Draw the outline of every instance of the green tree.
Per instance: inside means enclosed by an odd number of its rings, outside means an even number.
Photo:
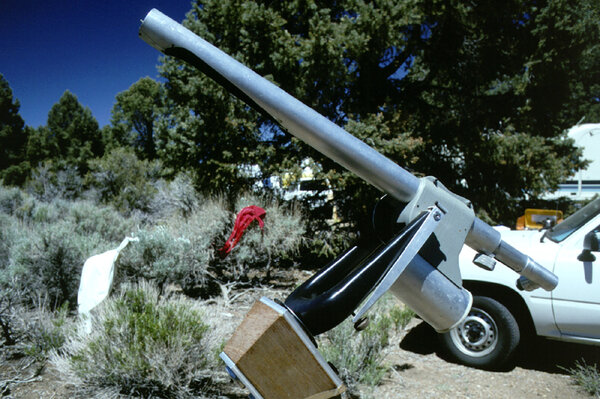
[[[591,121],[599,115],[600,49],[598,45],[600,7],[597,2],[585,0],[570,2],[562,0],[548,0],[539,2],[506,1],[501,7],[482,0],[466,4],[460,2],[424,1],[421,6],[424,11],[419,30],[407,37],[405,53],[399,57],[409,60],[411,66],[407,76],[393,81],[392,104],[411,116],[411,126],[419,132],[426,144],[426,156],[421,157],[416,169],[437,176],[454,191],[473,200],[477,208],[487,213],[494,221],[514,221],[521,200],[535,197],[558,184],[581,165],[571,142],[564,139],[564,131],[584,117]]]
[[[239,101],[233,101],[226,91],[195,69],[171,58],[165,58],[160,68],[169,101],[169,117],[163,122],[159,143],[161,158],[173,168],[193,168],[198,170],[199,187],[210,191],[237,188],[250,185],[238,166],[253,164],[260,166],[262,173],[251,177],[258,179],[272,174],[291,175],[292,179],[300,177],[302,159],[311,157],[316,160],[317,179],[328,179],[338,191],[354,191],[361,201],[348,201],[349,196],[342,193],[336,197],[346,216],[351,213],[364,213],[362,199],[378,197],[376,191],[309,147],[285,134],[269,120]],[[348,54],[376,50],[368,50],[367,34],[355,30],[353,19],[345,14],[341,6],[334,9],[320,8],[313,2],[285,2],[271,3],[248,1],[210,1],[195,4],[183,24],[336,122],[343,125],[350,119],[344,101],[349,99],[349,88],[356,80],[356,72]],[[410,165],[415,159],[412,150],[420,145],[420,140],[413,137],[391,118],[387,118],[378,110],[371,114],[358,114],[352,127],[354,134],[383,144],[379,149],[390,148],[386,153],[405,165]],[[391,17],[386,17],[392,23],[389,32],[402,25]],[[379,20],[387,15],[388,9],[379,11]],[[372,129],[370,121],[375,121],[380,129]]]
[[[107,147],[117,145],[130,147],[134,149],[139,158],[152,160],[156,158],[156,151],[155,124],[163,109],[164,95],[162,85],[149,77],[144,77],[137,81],[127,90],[118,94],[112,110],[111,126],[108,139],[106,143]]]
[[[77,167],[82,175],[86,173],[88,169],[87,164],[89,160],[101,156],[103,152],[103,146],[99,127],[89,108],[82,106],[75,95],[66,91],[57,103],[53,105],[48,114],[47,125],[36,129],[31,135],[28,144],[28,158],[33,165],[46,161],[53,161],[59,168],[67,165]]]
[[[4,180],[4,184],[21,184],[25,179],[28,167],[24,162],[28,131],[22,118],[19,114],[20,105],[18,100],[14,98],[9,84],[2,74],[0,74],[0,179]]]
[[[164,165],[175,172],[190,169],[195,170],[196,183],[205,193],[216,192],[224,192],[231,193],[248,188],[251,184],[250,175],[244,171],[243,165],[251,165],[261,163],[261,134],[255,112],[241,102],[232,102],[227,91],[193,68],[172,59],[165,59],[160,73],[169,80],[165,83],[166,95],[166,110],[158,125],[157,144],[157,152]]]
[[[564,131],[585,116],[589,120],[599,114],[599,5],[593,0],[510,1],[500,6],[479,0],[468,3],[430,0],[403,2],[384,0],[369,2],[360,0],[271,2],[255,0],[212,1],[194,2],[184,25],[379,150],[405,168],[438,177],[452,190],[471,199],[480,211],[495,220],[512,219],[519,201],[536,196],[559,183],[581,165],[572,143],[564,138]],[[160,132],[159,153],[172,168],[198,168],[201,186],[212,189],[224,187],[224,175],[235,185],[237,164],[259,164],[265,174],[288,172],[297,176],[302,158],[310,157],[316,162],[318,178],[326,178],[333,187],[340,214],[348,220],[361,217],[378,193],[331,161],[281,131],[239,101],[230,100],[223,90],[194,69],[166,57],[160,68],[165,84],[170,110]]]

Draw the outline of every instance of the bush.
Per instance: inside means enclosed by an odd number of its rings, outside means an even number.
[[[134,231],[137,223],[136,219],[129,217],[124,217],[112,207],[97,205],[88,201],[70,202],[66,208],[67,217],[73,224],[77,233],[81,235],[91,235],[98,234],[104,241],[113,242],[119,242]]]
[[[146,282],[124,287],[119,294],[105,301],[92,315],[92,332],[88,334],[81,328],[70,336],[63,348],[63,354],[53,354],[52,360],[67,379],[82,391],[100,396],[104,392],[111,392],[113,396],[179,398],[185,398],[202,392],[207,387],[207,378],[211,375],[216,348],[207,347],[205,343],[208,327],[203,321],[203,314],[196,302],[180,297],[167,299],[160,297],[157,289]]]
[[[7,188],[0,185],[0,214],[4,214],[9,216],[13,216],[26,223],[33,222],[48,222],[56,220],[63,216],[60,207],[57,207],[55,203],[45,203],[26,193],[22,190],[18,188]]]
[[[158,192],[154,198],[151,206],[153,214],[160,218],[175,216],[180,216],[186,218],[199,209],[203,201],[201,197],[195,189],[193,182],[193,177],[188,173],[180,173],[175,177],[173,181],[167,183],[163,181],[158,184]]]
[[[411,309],[405,306],[393,306],[389,311],[389,316],[392,322],[396,329],[403,330],[416,315],[416,313]]]
[[[574,381],[579,386],[585,391],[591,395],[598,397],[600,397],[600,373],[596,365],[587,365],[585,361],[580,362],[576,362],[575,367],[567,370]]]
[[[23,202],[24,198],[23,192],[17,188],[10,188],[0,185],[0,213],[3,213],[7,215],[14,215],[15,211],[20,207]]]
[[[23,347],[24,354],[38,361],[45,361],[52,352],[60,351],[65,342],[68,331],[72,324],[68,316],[68,310],[67,306],[63,306],[54,311],[49,311],[43,308],[36,308],[33,310],[22,310],[19,319],[19,328],[22,332],[23,337],[20,345]]]
[[[13,243],[17,238],[17,228],[13,218],[0,213],[0,347],[4,345],[12,345],[16,343],[13,331],[13,321],[16,314],[15,307],[20,299],[11,283],[10,258],[10,253]]]
[[[246,206],[255,205],[264,208],[266,212],[264,227],[261,231],[256,222],[251,224],[238,244],[225,259],[216,259],[215,266],[226,270],[236,278],[246,276],[250,269],[264,269],[268,275],[273,262],[278,262],[280,267],[284,262],[290,261],[293,254],[297,252],[304,237],[305,225],[301,212],[295,206],[285,206],[275,200],[248,194],[244,194],[237,200],[234,207],[236,212],[231,214],[227,235],[232,231],[237,213]],[[222,237],[221,246],[226,242],[227,236]]]
[[[4,184],[14,186],[22,186],[25,182],[29,176],[31,172],[31,167],[29,161],[24,161],[16,165],[12,165],[5,169],[0,172],[0,176]]]
[[[41,201],[16,189],[6,189],[0,186],[0,205],[4,212],[0,214],[0,290],[14,284],[22,294],[23,302],[27,304],[45,304],[52,310],[66,302],[75,307],[81,268],[88,257],[116,247],[121,240],[133,231],[138,221],[132,218],[125,218],[112,208],[96,205],[88,201],[72,201],[56,198],[49,203]]]
[[[236,210],[252,204],[264,207],[267,213],[264,230],[254,225],[246,231],[242,239],[229,255],[223,259],[217,254],[217,250],[224,245],[234,225],[236,214],[228,211],[222,199],[205,200],[198,197],[199,205],[185,209],[195,209],[184,218],[183,212],[176,211],[162,221],[160,225],[139,230],[138,234],[139,242],[126,248],[118,259],[118,268],[124,279],[141,278],[155,280],[161,287],[166,283],[177,284],[187,292],[202,295],[213,291],[209,277],[211,269],[219,276],[212,276],[222,280],[246,278],[249,270],[253,269],[264,268],[268,271],[273,262],[289,261],[292,253],[296,251],[303,237],[304,227],[300,213],[293,208],[289,209],[274,201],[268,201],[252,196],[246,196],[237,201]]]
[[[22,305],[17,291],[9,287],[7,289],[0,291],[0,346],[10,346],[13,351],[37,361],[46,361],[51,351],[59,351],[65,341],[67,329],[71,324],[68,318],[68,311],[66,305],[52,312],[42,307],[31,308]]]
[[[72,165],[63,165],[59,162],[46,161],[38,166],[32,173],[30,178],[26,184],[26,190],[40,201],[49,202],[55,199],[74,199],[79,197],[83,192],[84,188],[83,179],[78,168]]]
[[[48,203],[37,200],[32,197],[26,196],[19,207],[15,210],[14,215],[20,220],[29,224],[48,224],[63,221],[68,221],[73,224],[76,232],[83,235],[99,234],[105,241],[119,241],[132,232],[137,223],[137,219],[123,216],[115,208],[83,200],[71,201],[60,199],[55,199]]]
[[[222,198],[217,197],[215,198],[202,200],[197,209],[186,217],[172,217],[167,223],[171,231],[177,231],[189,237],[196,237],[197,240],[201,240],[202,247],[210,248],[211,252],[224,243],[223,237],[228,234],[227,230],[231,221],[232,215],[227,210],[225,202]]]
[[[7,269],[9,265],[10,261],[10,251],[13,243],[16,238],[17,232],[17,227],[14,219],[6,215],[0,214],[0,287],[2,287],[2,277],[3,271]]]
[[[356,391],[360,384],[374,386],[379,384],[388,369],[383,362],[386,354],[385,349],[389,346],[390,334],[394,328],[404,328],[403,321],[411,315],[411,311],[404,312],[398,305],[394,304],[395,300],[385,296],[377,302],[375,306],[369,311],[370,319],[369,326],[365,330],[357,332],[350,317],[338,326],[319,337],[319,344],[320,350],[326,360],[332,363],[337,369],[340,377],[351,391]],[[399,314],[407,314],[402,317],[398,317]]]
[[[7,287],[4,287],[0,292],[0,347],[14,345],[17,341],[14,323],[15,317],[17,313],[15,309],[15,304],[18,299],[11,288]]]
[[[153,197],[157,191],[153,184],[159,179],[161,167],[158,161],[152,162],[144,160],[139,160],[133,152],[122,148],[117,148],[106,154],[102,158],[89,161],[90,170],[88,181],[91,187],[97,190],[100,201],[114,205],[121,212],[128,214],[134,211],[150,212]]]
[[[190,236],[171,230],[165,226],[158,226],[148,230],[141,230],[136,234],[140,241],[126,247],[123,251],[117,261],[117,268],[119,275],[118,280],[131,279],[135,280],[141,278],[155,281],[162,288],[166,284],[176,284],[185,290],[198,289],[203,290],[207,282],[207,271],[210,254],[209,250],[204,243],[205,239],[201,236]]]
[[[142,279],[155,280],[161,289],[166,284],[176,284],[188,293],[194,292],[194,296],[210,294],[213,289],[208,278],[209,263],[214,256],[214,243],[223,233],[229,215],[220,199],[215,200],[206,200],[192,213],[186,217],[181,216],[176,212],[166,219],[161,224],[141,229],[136,233],[140,241],[125,248],[117,261],[118,280]]]
[[[108,250],[108,245],[97,235],[84,236],[76,233],[76,226],[66,220],[58,223],[42,225],[35,230],[31,230],[17,241],[11,249],[11,265],[8,271],[9,277],[22,291],[24,302],[31,304],[46,304],[51,309],[55,309],[68,302],[73,309],[76,305],[76,300],[81,270],[84,262],[90,255]]]

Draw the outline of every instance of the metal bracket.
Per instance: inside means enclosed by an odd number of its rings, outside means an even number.
[[[435,230],[434,235],[439,245],[440,256],[430,256],[426,253],[421,254],[428,262],[442,273],[457,286],[462,287],[462,281],[458,261],[459,254],[465,242],[467,236],[475,220],[475,216],[471,203],[467,200],[451,192],[434,177],[420,178],[420,184],[416,195],[407,205],[398,218],[398,222],[408,223],[424,210],[434,206],[438,207],[444,214],[444,220]]]
[[[436,206],[433,206],[428,209],[428,215],[423,222],[413,234],[405,248],[398,257],[388,271],[382,278],[377,285],[370,296],[353,318],[353,322],[356,323],[374,304],[381,296],[390,289],[408,265],[427,241],[444,217],[444,213]]]
[[[493,271],[495,267],[496,262],[492,257],[485,254],[479,253],[473,258],[473,263],[483,269],[489,271]]]
[[[246,377],[244,374],[227,355],[222,351],[219,356],[223,361],[226,365],[227,371],[231,378],[240,382],[247,388],[252,396],[256,399],[263,399],[263,397],[254,386]]]

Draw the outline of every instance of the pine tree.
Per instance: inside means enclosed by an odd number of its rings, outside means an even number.
[[[112,110],[111,126],[108,134],[106,147],[125,146],[133,148],[138,156],[143,159],[152,160],[156,158],[156,148],[155,125],[159,117],[163,113],[164,93],[161,84],[148,77],[144,77],[137,81],[127,90],[118,94]]]
[[[47,124],[37,129],[31,134],[28,146],[28,158],[33,165],[46,161],[52,161],[57,167],[68,166],[76,166],[83,176],[88,170],[88,161],[103,154],[103,145],[100,131],[98,125],[89,108],[82,106],[75,95],[66,90],[57,104],[53,105],[48,114]]]
[[[20,105],[18,100],[13,98],[13,94],[9,84],[2,74],[0,74],[0,178],[7,184],[22,184],[28,172],[28,165],[24,163],[25,159],[25,151],[28,130],[25,129],[25,124],[22,118],[19,114]]]

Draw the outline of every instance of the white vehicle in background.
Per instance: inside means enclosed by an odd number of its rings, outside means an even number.
[[[472,263],[476,253],[468,247],[464,246],[459,259],[464,287],[472,292],[474,299],[472,308],[466,319],[456,328],[440,336],[445,351],[455,360],[466,365],[483,368],[500,368],[512,358],[522,337],[531,333],[553,339],[587,344],[600,345],[600,197],[549,230],[527,230],[515,231],[500,227],[502,239],[530,256],[559,277],[559,284],[553,291],[549,292],[539,288],[529,292],[520,290],[516,287],[517,274],[508,268],[498,266],[492,271],[485,270]]]
[[[600,193],[600,124],[583,124],[574,126],[568,130],[568,137],[574,140],[575,146],[581,148],[582,152],[582,159],[589,160],[589,165],[584,169],[577,171],[573,178],[560,184],[557,191],[545,195],[544,198],[549,199],[553,199],[561,197],[567,197],[573,200],[590,200]]]

